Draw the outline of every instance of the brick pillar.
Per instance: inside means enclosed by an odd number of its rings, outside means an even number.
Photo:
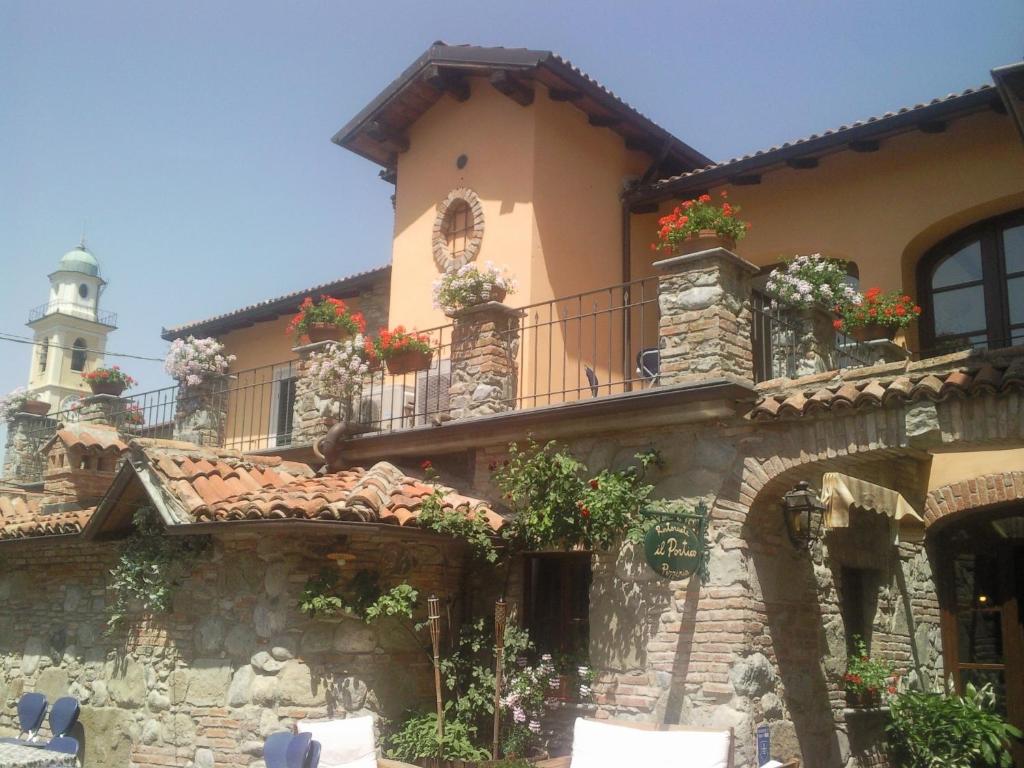
[[[753,358],[751,338],[750,278],[759,268],[723,248],[714,248],[655,262],[654,266],[662,271],[659,280],[660,384],[668,385],[718,378],[734,379],[748,384],[753,383]]]
[[[783,309],[771,325],[772,378],[788,377],[793,378],[836,369],[836,334],[833,321],[836,317],[823,308],[814,307],[803,309]]]
[[[316,381],[307,376],[310,359],[314,353],[323,353],[338,342],[326,341],[300,346],[292,349],[299,357],[293,407],[292,440],[294,444],[306,445],[314,443],[326,435],[329,429],[337,423],[345,423],[348,435],[368,431],[363,422],[370,421],[369,401],[364,402],[359,395],[320,390]]]
[[[24,412],[19,412],[7,421],[7,431],[2,478],[11,483],[23,484],[42,482],[46,458],[40,454],[39,449],[55,433],[56,425],[50,418]]]
[[[510,308],[499,302],[488,302],[450,314],[454,321],[451,352],[451,384],[449,388],[450,418],[459,419],[514,410],[517,391],[520,310]]]
[[[105,394],[97,394],[84,397],[80,400],[80,406],[78,411],[80,423],[102,424],[117,427],[124,418],[129,402],[124,398],[118,396]]]
[[[229,376],[216,376],[205,380],[197,385],[180,384],[177,398],[174,422],[174,439],[209,447],[223,447],[225,436],[227,416]]]

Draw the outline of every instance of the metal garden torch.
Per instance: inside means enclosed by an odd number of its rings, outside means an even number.
[[[439,758],[443,741],[444,724],[440,666],[440,606],[438,597],[432,594],[428,599],[428,623],[431,637],[433,652],[434,679],[435,685],[437,716],[437,733]]]
[[[495,687],[493,737],[493,745],[492,760],[498,760],[500,733],[500,703],[502,684],[504,660],[504,642],[507,618],[507,605],[503,597],[499,597],[495,604],[494,626],[495,630]]]

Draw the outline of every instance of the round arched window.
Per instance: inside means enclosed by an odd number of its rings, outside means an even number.
[[[89,293],[89,286],[83,283],[78,286],[78,293],[80,297],[84,299],[88,297]]]
[[[474,260],[478,255],[482,239],[484,223],[483,212],[478,196],[471,190],[464,188],[454,189],[438,207],[433,232],[433,254],[436,265],[442,271],[452,271]]]
[[[72,348],[71,362],[70,366],[72,371],[80,372],[85,370],[87,351],[87,345],[84,339],[79,338],[74,341]]]
[[[921,325],[922,349],[930,355],[964,349],[996,348],[1024,344],[1024,210],[1013,213],[978,223],[946,239],[923,257],[918,266],[918,286],[923,315]]]

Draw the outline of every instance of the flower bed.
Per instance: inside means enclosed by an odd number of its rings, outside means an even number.
[[[684,248],[687,241],[691,241],[703,236],[717,237],[724,241],[726,246],[735,247],[735,242],[743,238],[750,226],[736,217],[741,209],[728,203],[728,193],[723,190],[720,195],[722,201],[720,205],[715,205],[710,195],[705,194],[693,199],[685,201],[675,207],[671,213],[659,219],[658,240],[651,246],[653,250],[673,254],[677,253]]]
[[[482,270],[474,264],[467,264],[455,270],[447,272],[435,282],[433,287],[434,305],[449,314],[473,306],[490,301],[503,301],[506,296],[515,292],[515,282],[496,268],[492,263],[487,262]]]
[[[310,297],[306,297],[301,304],[298,312],[289,322],[286,332],[298,339],[305,335],[312,342],[331,340],[339,340],[344,337],[351,336],[365,332],[365,319],[360,312],[351,312],[343,300],[323,295],[317,303]]]
[[[413,331],[408,331],[400,325],[391,330],[381,328],[373,344],[373,355],[375,359],[384,361],[392,375],[399,375],[428,368],[432,359],[433,352],[428,335]]]
[[[223,344],[212,338],[197,338],[190,336],[185,339],[177,339],[172,343],[164,364],[164,370],[182,386],[198,386],[211,378],[226,374],[232,362],[237,358],[233,355],[225,355]]]

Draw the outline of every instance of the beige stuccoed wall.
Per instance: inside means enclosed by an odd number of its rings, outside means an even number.
[[[1007,448],[996,450],[967,451],[935,453],[932,459],[928,481],[928,491],[963,480],[990,474],[1024,470],[1024,448]]]
[[[516,304],[530,301],[530,265],[537,256],[534,229],[534,138],[537,110],[522,106],[499,93],[484,80],[470,78],[471,98],[461,103],[446,95],[413,125],[408,134],[410,149],[399,155],[393,252],[390,323],[423,330],[450,322],[432,303],[432,285],[439,273],[432,256],[432,233],[437,206],[454,188],[469,187],[481,198],[485,221],[479,263],[490,261],[509,268],[522,289],[513,299]],[[465,153],[469,163],[461,170],[456,167],[456,159]]]
[[[859,266],[862,285],[879,285],[886,289],[901,287],[914,296],[914,266],[925,250],[969,223],[1024,206],[1024,151],[1009,119],[988,111],[952,121],[944,134],[912,132],[883,140],[879,151],[871,153],[841,152],[822,157],[818,168],[810,170],[780,169],[763,174],[760,185],[715,187],[713,193],[726,188],[732,202],[744,208],[741,217],[753,225],[736,252],[759,266],[777,263],[782,257],[817,252],[832,257],[854,260]],[[648,273],[655,256],[650,250],[658,217],[672,207],[666,204],[658,214],[634,215],[632,255],[635,275]]]

